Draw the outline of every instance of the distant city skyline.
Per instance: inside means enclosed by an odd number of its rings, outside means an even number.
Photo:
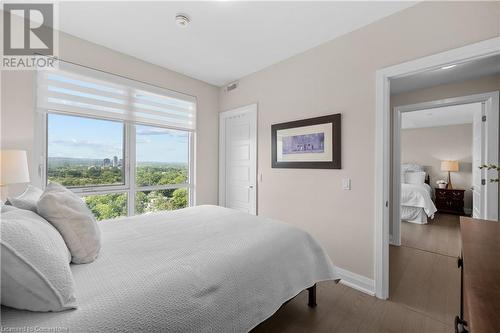
[[[102,159],[109,158],[113,162],[114,155],[121,159],[123,155],[123,124],[119,122],[108,121],[54,114],[49,114],[48,125],[48,156],[63,158]],[[143,162],[188,163],[188,132],[169,130],[150,126],[136,125],[136,159],[138,163]]]

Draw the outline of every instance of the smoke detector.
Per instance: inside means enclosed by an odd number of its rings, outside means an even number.
[[[190,17],[185,14],[177,14],[175,17],[176,24],[181,27],[183,28],[188,26],[190,22]]]

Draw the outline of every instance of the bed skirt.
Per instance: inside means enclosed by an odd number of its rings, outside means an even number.
[[[401,206],[401,220],[407,222],[419,224],[426,224],[428,223],[427,216],[423,208],[419,207],[405,206]]]

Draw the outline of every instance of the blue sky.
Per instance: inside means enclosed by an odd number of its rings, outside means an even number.
[[[123,157],[123,123],[52,114],[48,114],[48,157],[63,157],[99,159],[110,158],[114,156]],[[138,162],[155,162],[188,163],[188,136],[186,132],[170,130],[148,126],[136,125],[136,153]]]

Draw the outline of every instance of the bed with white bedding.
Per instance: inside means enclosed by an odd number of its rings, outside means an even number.
[[[428,217],[433,219],[436,211],[437,210],[432,199],[432,189],[429,184],[429,176],[421,165],[412,163],[405,163],[401,165],[401,188],[400,192],[401,202],[401,207],[400,212],[402,221],[421,224],[426,224],[428,221]]]
[[[403,183],[401,186],[401,220],[414,223],[425,224],[428,222],[427,217],[433,219],[434,215],[437,210],[431,198],[432,189],[427,183],[419,184],[411,184]]]
[[[338,279],[333,265],[320,245],[307,233],[288,224],[215,206],[198,206],[177,211],[157,213],[100,222],[102,248],[97,260],[89,264],[71,265],[76,287],[77,309],[60,312],[31,312],[2,307],[1,325],[3,330],[13,327],[61,328],[66,332],[246,332],[268,318],[286,301],[320,281]]]

